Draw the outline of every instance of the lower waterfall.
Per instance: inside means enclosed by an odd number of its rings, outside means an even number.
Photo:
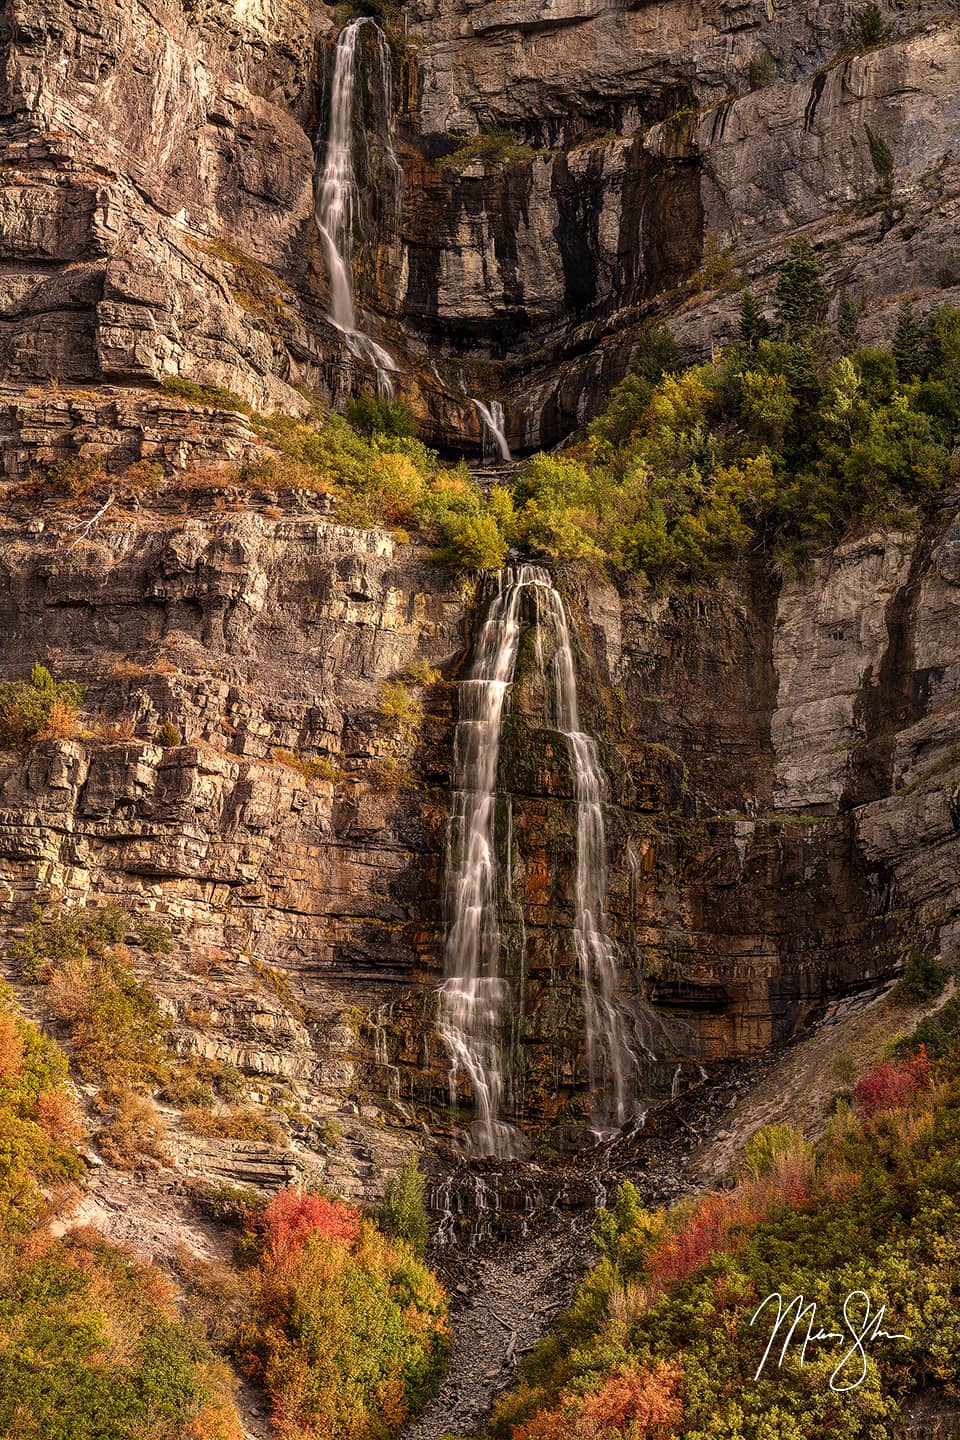
[[[440,1033],[449,1051],[451,1103],[455,1106],[460,1072],[469,1078],[476,1112],[470,1140],[473,1154],[509,1158],[521,1152],[524,1140],[506,1115],[515,1118],[507,1032],[518,1001],[500,967],[501,937],[497,882],[496,825],[501,734],[518,657],[523,597],[529,595],[542,659],[544,634],[552,641],[553,655],[544,668],[549,724],[563,735],[569,759],[576,810],[576,853],[574,942],[578,965],[588,1079],[594,1122],[600,1131],[620,1126],[636,1112],[642,1058],[651,1054],[649,1046],[637,1037],[637,1023],[617,999],[617,953],[606,920],[607,860],[603,805],[605,783],[595,738],[581,730],[572,634],[563,601],[543,567],[526,564],[509,567],[497,575],[495,592],[477,638],[468,674],[460,685],[460,714],[454,741],[453,786],[445,892],[446,925],[445,976],[440,993]]]

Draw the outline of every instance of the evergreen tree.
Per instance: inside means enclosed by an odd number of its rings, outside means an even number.
[[[806,237],[799,237],[792,242],[790,252],[779,268],[776,295],[776,310],[783,339],[787,341],[800,341],[821,321],[826,308],[827,298],[823,282],[823,267]]]
[[[758,342],[769,335],[769,324],[760,309],[756,296],[748,286],[741,291],[739,310],[739,335],[741,342],[751,349],[755,348]]]
[[[909,301],[904,301],[899,310],[897,324],[892,345],[892,351],[896,364],[899,379],[905,382],[919,376],[923,368],[923,334],[913,308]]]
[[[836,326],[842,352],[847,354],[856,347],[859,325],[859,319],[857,307],[847,291],[843,291],[838,310]]]
[[[884,21],[882,12],[875,0],[871,0],[855,17],[855,32],[860,44],[867,48],[880,44],[887,38],[890,28]]]

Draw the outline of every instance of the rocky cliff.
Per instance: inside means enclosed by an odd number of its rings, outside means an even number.
[[[477,445],[479,425],[468,395],[504,397],[514,446],[551,445],[597,408],[610,383],[625,372],[643,321],[665,315],[691,351],[703,352],[730,332],[738,274],[764,292],[791,237],[808,233],[826,263],[833,303],[844,288],[869,309],[864,332],[889,332],[893,307],[904,293],[931,298],[956,287],[958,26],[955,9],[911,0],[892,9],[885,34],[867,43],[850,4],[603,4],[558,0],[546,5],[417,0],[390,14],[398,149],[405,173],[401,206],[385,202],[377,161],[383,99],[371,57],[363,72],[356,124],[368,133],[355,273],[368,328],[396,354],[429,438],[455,449]],[[301,387],[335,402],[370,378],[326,318],[328,284],[314,220],[315,153],[322,150],[334,15],[325,6],[274,0],[95,7],[47,1],[10,4],[0,24],[4,59],[0,105],[4,174],[0,370],[15,382],[150,383],[172,374],[230,388],[261,408],[302,406]]]
[[[320,1165],[339,1187],[376,1185],[374,1157],[422,1120],[440,1138],[447,1131],[446,1056],[434,1030],[441,959],[439,907],[456,685],[482,592],[472,596],[419,545],[334,524],[302,501],[257,506],[230,488],[182,498],[173,486],[133,509],[119,502],[91,525],[51,506],[9,512],[0,535],[0,675],[21,676],[35,659],[88,686],[84,731],[0,757],[0,853],[4,925],[18,927],[36,903],[112,899],[167,922],[177,942],[171,959],[140,961],[176,1022],[179,1048],[230,1060],[267,1095],[299,1094],[310,1114],[297,1164]],[[927,533],[877,532],[848,543],[779,587],[750,576],[668,597],[561,575],[576,618],[583,708],[609,773],[610,912],[623,963],[624,996],[651,999],[665,1025],[663,1049],[690,1079],[715,1057],[754,1053],[810,1024],[842,996],[871,990],[897,971],[912,947],[956,956],[956,874],[960,829],[956,752],[960,524],[946,518]],[[518,1048],[529,1132],[561,1118],[574,1138],[585,1086],[571,917],[575,825],[566,753],[546,723],[536,663],[522,667],[501,764],[509,799],[506,951],[527,977]],[[426,713],[418,734],[405,738],[381,712],[382,687],[422,660],[444,676],[421,691]],[[320,757],[331,767],[310,780],[300,762]],[[160,744],[162,722],[172,722],[182,744]],[[320,1142],[331,1119],[344,1138]]]

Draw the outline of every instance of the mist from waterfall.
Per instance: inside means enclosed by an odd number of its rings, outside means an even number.
[[[512,1096],[507,1034],[515,1002],[508,979],[501,973],[496,834],[499,759],[508,692],[515,677],[525,592],[531,596],[542,658],[544,633],[551,639],[553,654],[544,667],[549,723],[565,737],[576,807],[576,853],[574,941],[579,973],[587,1069],[595,1124],[601,1130],[620,1125],[634,1113],[643,1056],[652,1055],[644,1040],[638,1040],[634,1019],[617,1001],[617,954],[606,920],[607,860],[603,805],[605,786],[595,738],[581,730],[573,643],[564,604],[544,568],[527,564],[507,568],[497,576],[497,587],[476,640],[468,674],[460,686],[460,715],[454,740],[453,791],[448,841],[445,899],[447,925],[439,1029],[449,1051],[451,1104],[455,1106],[460,1075],[468,1076],[474,1099],[473,1153],[508,1158],[520,1153],[523,1138],[503,1114],[511,1112]]]
[[[352,263],[354,232],[358,206],[358,191],[353,154],[354,142],[353,123],[358,41],[363,27],[370,26],[374,33],[386,118],[384,154],[399,178],[402,174],[392,144],[392,68],[388,41],[379,26],[368,16],[350,21],[338,35],[330,84],[324,164],[315,185],[315,216],[326,259],[330,289],[330,321],[342,334],[352,352],[376,371],[378,392],[391,397],[397,365],[390,353],[359,328],[354,298]]]

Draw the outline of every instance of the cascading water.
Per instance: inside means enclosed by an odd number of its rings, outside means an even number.
[[[630,1114],[630,1102],[641,1065],[635,1047],[635,1029],[617,999],[617,953],[606,923],[607,858],[605,828],[602,805],[605,787],[595,738],[581,730],[574,658],[570,629],[562,599],[552,586],[539,591],[539,602],[555,641],[555,651],[548,670],[551,719],[565,737],[571,768],[577,813],[576,912],[574,935],[580,973],[588,1073],[597,1121],[621,1126]]]
[[[458,1073],[463,1070],[471,1080],[476,1114],[472,1135],[477,1154],[509,1155],[514,1147],[515,1131],[500,1119],[506,1080],[502,1019],[506,985],[499,971],[500,934],[496,887],[495,821],[501,730],[508,688],[514,676],[520,635],[520,608],[523,592],[529,585],[546,581],[545,573],[530,565],[499,572],[496,592],[478,636],[469,675],[460,684],[460,714],[455,734],[452,807],[449,831],[446,891],[447,931],[445,950],[445,979],[441,989],[440,1032],[451,1055],[451,1101],[455,1104]]]
[[[389,45],[382,31],[370,17],[349,21],[338,37],[330,86],[324,166],[315,186],[315,216],[327,263],[330,286],[330,321],[340,330],[353,353],[374,368],[379,392],[388,396],[393,394],[392,376],[398,368],[391,354],[358,327],[353,288],[352,260],[354,228],[358,195],[353,156],[353,120],[358,38],[364,26],[371,26],[375,36],[386,117],[384,152],[396,175],[402,175],[392,145],[392,76]]]
[[[511,462],[512,458],[505,434],[505,414],[503,405],[500,401],[492,400],[487,404],[475,398],[473,402],[481,420],[482,428],[482,444],[483,458],[485,462]]]
[[[553,642],[553,656],[545,670],[550,723],[564,736],[569,756],[577,815],[577,849],[574,933],[583,1009],[587,1067],[595,1117],[599,1125],[621,1125],[630,1115],[636,1095],[641,1053],[650,1053],[648,1045],[634,1041],[635,1025],[616,999],[617,955],[605,921],[607,862],[603,808],[604,783],[595,739],[580,729],[576,674],[570,629],[563,603],[543,568],[523,564],[503,571],[477,640],[469,675],[461,684],[461,712],[454,743],[454,782],[447,862],[445,977],[441,990],[440,1032],[449,1050],[451,1101],[456,1101],[458,1075],[464,1071],[471,1082],[476,1113],[473,1129],[473,1152],[507,1158],[518,1153],[519,1132],[501,1117],[512,1098],[505,1040],[510,998],[508,982],[501,973],[496,854],[497,775],[507,694],[517,666],[523,593],[533,592],[539,641],[546,630]]]

